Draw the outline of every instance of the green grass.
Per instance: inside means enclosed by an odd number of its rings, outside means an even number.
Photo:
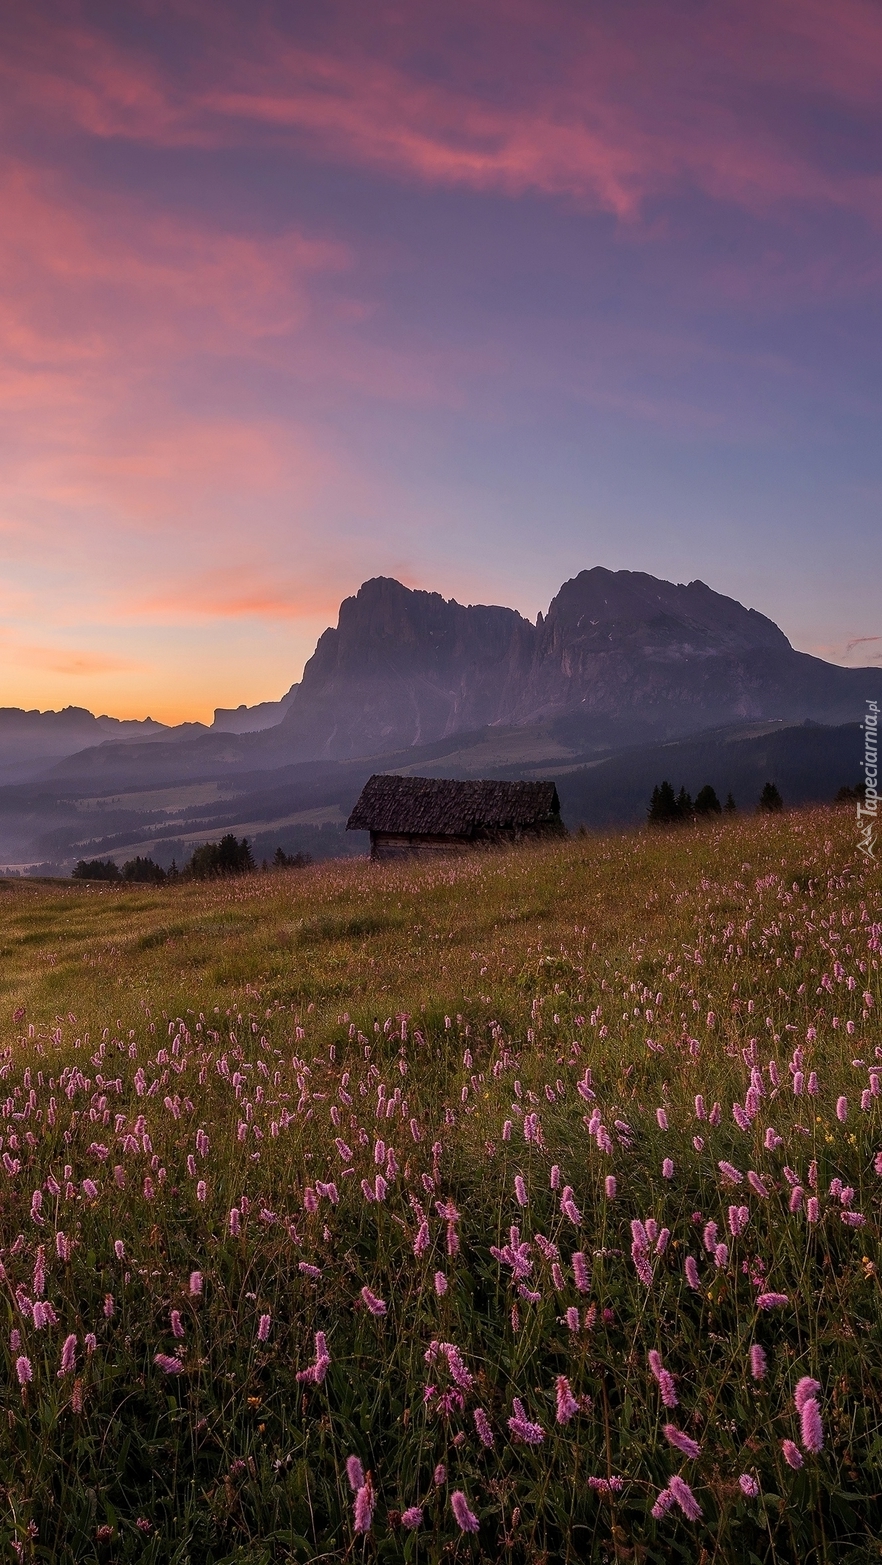
[[[24,1559],[112,1561],[414,1560],[856,1562],[882,1559],[882,1343],[879,1260],[882,1038],[878,1023],[882,883],[858,855],[851,812],[826,810],[662,834],[579,839],[545,849],[385,868],[354,862],[166,890],[5,882],[0,897],[0,1129],[5,1415],[0,1422],[1,1543]],[[824,1448],[806,1451],[792,1394],[803,1375],[819,1381]],[[345,1460],[354,1454],[372,1475],[372,1530],[356,1536]],[[703,1514],[651,1514],[673,1473],[689,1483]],[[632,1254],[633,1220],[671,1230],[665,1251]],[[678,1406],[665,1410],[647,1357],[655,1349],[674,1378]],[[296,1380],[315,1359],[315,1332],[325,1332],[331,1361],[321,1385]],[[508,1428],[515,1396],[544,1435],[529,1445]],[[515,1224],[530,1268],[518,1284],[503,1253]],[[464,1492],[481,1530],[462,1534],[449,1504],[453,1490]],[[471,1383],[458,1390],[436,1341],[458,1346]],[[559,1376],[581,1404],[566,1424],[555,1418]],[[699,1457],[685,1457],[664,1437],[669,1422],[700,1445]],[[695,1094],[721,1106],[718,1125],[697,1117]],[[703,1242],[709,1219],[728,1250],[715,1259]],[[762,1381],[748,1370],[752,1343],[769,1355]],[[744,1233],[728,1233],[729,1206],[748,1208]],[[789,1064],[797,1047],[806,1090],[795,1096]],[[491,1450],[475,1434],[478,1406],[494,1431]],[[65,1338],[76,1337],[72,1370],[58,1375]],[[375,1318],[361,1299],[366,1286],[388,1306]],[[402,1511],[423,1507],[419,1531],[402,1528]],[[761,1291],[787,1295],[782,1307],[758,1309]],[[604,1495],[587,1482],[614,1476],[624,1487]],[[802,1449],[802,1468],[787,1466],[782,1441]],[[700,1266],[697,1291],[683,1273],[687,1254]],[[180,1374],[164,1373],[155,1354],[178,1359]],[[561,1187],[571,1186],[576,1213],[561,1210]],[[33,1377],[20,1388],[16,1362],[25,1357]],[[44,1298],[56,1320],[34,1326]],[[580,1290],[572,1253],[588,1267]],[[743,1176],[727,1185],[721,1160]]]

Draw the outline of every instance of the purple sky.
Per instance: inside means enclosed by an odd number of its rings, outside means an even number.
[[[74,702],[121,716],[210,717],[212,707],[280,696],[342,599],[370,575],[385,574],[468,601],[507,602],[534,617],[566,577],[595,564],[705,581],[774,617],[797,646],[844,663],[882,661],[882,396],[882,9],[856,0],[612,3],[274,4],[191,1],[37,4],[0,17],[0,196],[0,704],[55,707]]]

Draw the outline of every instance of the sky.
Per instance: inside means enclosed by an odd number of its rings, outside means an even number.
[[[80,4],[0,5],[0,704],[53,709],[72,704],[122,717],[211,720],[212,708],[278,698],[296,678],[342,599],[377,574],[469,602],[506,603],[535,619],[565,579],[595,564],[707,584],[771,615],[799,648],[847,665],[882,663],[882,9],[875,0],[479,0],[388,4],[150,0]]]

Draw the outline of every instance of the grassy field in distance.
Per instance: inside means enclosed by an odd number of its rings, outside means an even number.
[[[11,881],[0,884],[0,1250],[5,1308],[0,1543],[22,1559],[120,1561],[402,1560],[859,1562],[882,1559],[882,1319],[878,1270],[882,1182],[881,875],[857,853],[853,812],[829,808],[665,832],[579,837],[551,847],[381,868],[359,861],[157,889]]]

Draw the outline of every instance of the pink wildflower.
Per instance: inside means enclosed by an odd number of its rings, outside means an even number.
[[[371,1314],[377,1317],[385,1316],[387,1312],[387,1306],[385,1302],[372,1292],[370,1288],[366,1286],[361,1289],[361,1298]]]
[[[120,1261],[124,1261],[125,1257],[125,1251],[124,1242],[118,1239],[114,1243],[114,1251],[116,1258]]]
[[[846,1122],[848,1114],[848,1100],[846,1096],[841,1096],[837,1099],[836,1108],[837,1119],[841,1122]]]
[[[189,1286],[189,1292],[191,1297],[197,1297],[202,1294],[203,1284],[202,1272],[194,1271],[190,1273]]]
[[[684,1265],[684,1271],[688,1285],[694,1290],[700,1290],[700,1281],[697,1264],[693,1256],[689,1255],[685,1258]]]
[[[62,1349],[58,1378],[62,1378],[73,1371],[75,1364],[77,1341],[76,1333],[72,1333],[66,1337]]]
[[[697,1520],[703,1515],[702,1510],[695,1498],[690,1486],[678,1475],[672,1475],[669,1481],[669,1489],[678,1506],[689,1520]]]
[[[354,1529],[356,1533],[366,1534],[371,1528],[375,1500],[369,1475],[364,1485],[359,1488],[356,1494],[354,1504]]]
[[[266,1343],[270,1335],[271,1323],[271,1315],[268,1313],[262,1313],[259,1319],[257,1338],[260,1343]]]
[[[154,1363],[165,1373],[171,1375],[177,1375],[182,1373],[184,1367],[182,1361],[176,1357],[157,1352],[154,1356]]]
[[[744,1473],[739,1476],[738,1480],[739,1486],[743,1494],[748,1498],[756,1498],[759,1493],[759,1485],[754,1476]]]
[[[797,1446],[789,1439],[782,1440],[782,1450],[785,1460],[792,1469],[799,1470],[804,1464],[802,1455]]]
[[[447,1293],[448,1287],[448,1281],[444,1273],[440,1271],[436,1271],[434,1275],[434,1284],[436,1295],[440,1297]]]
[[[474,1409],[473,1417],[476,1431],[483,1446],[488,1449],[492,1449],[494,1445],[494,1437],[486,1413],[481,1406]]]
[[[608,1478],[593,1476],[589,1476],[587,1480],[588,1487],[598,1493],[606,1495],[620,1493],[624,1487],[624,1480],[620,1477],[615,1475]]]
[[[576,1286],[580,1292],[586,1293],[590,1291],[590,1275],[586,1258],[583,1252],[574,1252],[571,1259]]]
[[[823,1447],[824,1440],[821,1414],[819,1405],[814,1396],[809,1396],[804,1402],[800,1411],[801,1432],[802,1444],[807,1451],[813,1454],[819,1453]]]
[[[671,1424],[665,1424],[663,1428],[663,1433],[670,1444],[692,1459],[697,1459],[701,1453],[701,1446],[684,1433]]]
[[[170,1320],[171,1330],[174,1337],[180,1339],[184,1337],[185,1332],[180,1313],[177,1309],[173,1309],[170,1313]]]
[[[528,1204],[528,1198],[525,1183],[522,1175],[517,1174],[514,1181],[516,1199],[521,1207],[526,1207]]]
[[[805,1402],[810,1398],[815,1396],[821,1389],[820,1383],[810,1376],[804,1376],[798,1380],[794,1393],[794,1402],[797,1412],[801,1413]]]
[[[750,1371],[753,1378],[757,1380],[763,1379],[767,1371],[767,1359],[765,1351],[760,1344],[752,1344],[750,1351]]]
[[[401,1522],[404,1527],[409,1530],[415,1530],[422,1526],[423,1520],[423,1512],[421,1507],[417,1506],[411,1506],[402,1513]]]
[[[756,1304],[758,1308],[765,1310],[781,1307],[789,1303],[789,1296],[775,1292],[768,1292],[759,1295],[756,1300]]]
[[[465,1494],[458,1490],[451,1494],[450,1501],[455,1520],[462,1531],[468,1533],[476,1533],[479,1529],[480,1524],[476,1515],[471,1511]]]
[[[33,1379],[33,1371],[31,1361],[27,1356],[21,1355],[16,1360],[16,1373],[19,1384],[23,1387]]]
[[[617,1193],[617,1183],[616,1176],[610,1174],[605,1177],[605,1194],[608,1200],[615,1200]],[[882,1152],[878,1155],[882,1158]]]
[[[346,1465],[347,1479],[352,1491],[356,1492],[364,1485],[365,1479],[363,1466],[359,1458],[355,1455],[351,1455],[347,1460]]]
[[[674,1503],[674,1496],[670,1489],[666,1486],[659,1494],[651,1510],[651,1514],[654,1519],[660,1519],[666,1515]]]
[[[513,1416],[508,1419],[508,1426],[515,1439],[525,1444],[534,1445],[541,1444],[544,1438],[544,1431],[542,1426],[527,1419],[520,1398],[513,1398]]]
[[[669,1158],[664,1158],[662,1165],[662,1176],[668,1181],[674,1177],[674,1165],[673,1160]]]
[[[556,1420],[558,1424],[563,1425],[567,1424],[579,1410],[580,1403],[573,1395],[569,1380],[566,1376],[561,1375],[556,1378]]]

